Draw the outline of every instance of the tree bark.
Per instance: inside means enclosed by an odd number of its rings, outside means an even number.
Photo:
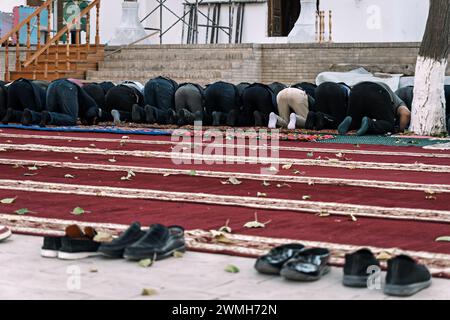
[[[414,97],[412,105],[411,125],[410,130],[421,135],[431,135],[446,132],[445,113],[445,102],[444,85],[449,49],[450,23],[450,0],[430,0],[430,5],[428,18],[425,33],[423,38],[416,65],[414,89]]]

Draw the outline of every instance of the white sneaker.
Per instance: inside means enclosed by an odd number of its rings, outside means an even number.
[[[4,226],[1,226],[0,224],[0,241],[6,240],[8,238],[12,235],[11,230],[8,228]]]
[[[290,116],[290,121],[288,125],[288,129],[291,130],[295,130],[296,128],[297,117],[295,113],[291,113]]]
[[[271,129],[276,129],[277,125],[277,116],[274,112],[270,113],[269,117],[269,121],[268,128]]]

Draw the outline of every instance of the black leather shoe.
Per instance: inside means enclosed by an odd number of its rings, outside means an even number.
[[[214,111],[212,114],[213,121],[212,125],[215,126],[220,126],[221,122],[221,114],[222,116],[221,112]]]
[[[177,119],[177,115],[175,111],[172,109],[168,109],[167,112],[167,124],[170,125],[176,124]]]
[[[304,245],[300,244],[288,244],[286,245],[282,245],[274,248],[266,255],[262,256],[257,259],[254,268],[259,272],[264,274],[279,275],[283,265],[289,260],[293,258],[299,252],[304,249]]]
[[[235,127],[237,122],[238,112],[236,109],[234,109],[230,111],[227,117],[226,124],[231,127]]]
[[[184,126],[187,122],[186,118],[185,109],[179,109],[177,113],[177,125],[180,126]]]
[[[51,121],[51,117],[48,111],[43,111],[42,113],[41,120],[39,124],[40,127],[44,127],[50,123]]]
[[[12,108],[8,108],[6,111],[5,115],[2,120],[2,123],[6,125],[9,123],[13,115],[13,110]]]
[[[144,107],[146,123],[148,124],[152,124],[156,122],[155,116],[154,113],[154,107],[147,105]]]
[[[305,129],[311,130],[315,129],[316,117],[317,119],[316,113],[312,111],[309,111],[309,112],[306,119],[305,125]]]
[[[330,257],[330,253],[328,249],[320,248],[314,248],[310,249],[307,249],[300,252],[292,259],[285,263],[280,273],[283,277],[289,280],[300,281],[315,281],[320,279],[324,275],[330,271],[328,264]]]
[[[26,126],[30,126],[32,122],[32,114],[30,110],[28,109],[24,109],[22,116],[21,123],[22,121],[22,125]]]
[[[344,274],[343,278],[343,282],[344,286],[353,287],[367,287],[367,281],[371,273],[369,268],[372,266],[380,267],[380,263],[369,249],[363,248],[353,253],[345,255],[345,264],[343,270]]]
[[[170,257],[175,252],[185,252],[184,228],[177,226],[166,227],[160,224],[153,224],[142,238],[135,243],[125,249],[124,254],[124,258],[128,260],[139,260],[146,259],[159,260]]]
[[[137,104],[134,104],[132,107],[132,121],[136,123],[141,123],[145,116],[144,115],[144,109]]]
[[[145,232],[141,230],[141,225],[137,222],[133,222],[127,230],[123,232],[120,236],[109,243],[104,243],[100,245],[98,251],[104,255],[113,258],[122,258],[126,247],[130,246],[135,243],[142,238],[145,234]]]
[[[61,241],[62,237],[54,237],[46,236],[48,237],[44,237],[43,245],[41,248],[41,256],[47,258],[56,258],[61,247]]]
[[[255,127],[263,127],[264,123],[263,125],[263,118],[262,114],[258,111],[254,111],[253,116],[254,114],[255,123]]]
[[[389,260],[384,291],[385,295],[400,296],[410,296],[430,286],[431,284],[431,274],[425,265],[418,264],[417,262],[408,256],[404,255],[401,255]]]

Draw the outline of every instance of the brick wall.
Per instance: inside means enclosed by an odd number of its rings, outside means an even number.
[[[125,49],[118,56],[107,59],[107,63],[98,73],[94,72],[89,73],[89,77],[93,79],[102,79],[109,75],[114,75],[114,80],[131,78],[138,72],[139,80],[143,81],[155,75],[154,68],[149,68],[148,73],[145,68],[133,69],[126,60],[137,61],[144,59],[160,66],[160,73],[180,80],[193,81],[204,84],[220,79],[234,83],[259,81],[267,83],[277,81],[288,83],[294,83],[300,81],[309,81],[313,82],[318,74],[324,71],[347,71],[361,66],[372,72],[381,72],[414,75],[415,65],[420,43],[353,43],[349,44],[341,43],[323,44],[273,44],[207,45],[179,45],[141,46],[131,49]],[[114,73],[105,66],[113,61],[121,66]],[[188,71],[176,68],[173,63],[175,59],[180,64],[189,65]],[[211,71],[204,73],[206,60]],[[231,68],[225,66],[224,61],[231,62]],[[450,76],[450,63],[446,73]],[[133,53],[140,51],[139,58]],[[166,57],[164,61],[160,60],[161,55]],[[189,60],[192,56],[198,58]]]

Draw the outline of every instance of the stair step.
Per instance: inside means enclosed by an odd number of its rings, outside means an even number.
[[[99,63],[99,71],[108,70],[125,70],[130,71],[134,70],[139,71],[162,71],[167,69],[172,70],[230,70],[233,66],[233,62],[229,61],[222,61],[220,62],[207,60],[200,63],[195,62],[189,63],[177,60],[164,62],[135,60],[126,60],[122,61],[104,61]]]
[[[21,78],[52,81],[53,80],[61,78],[74,78],[85,79],[86,72],[82,71],[72,71],[48,72],[46,78],[43,71],[17,71],[11,73],[10,77],[12,81]]]

